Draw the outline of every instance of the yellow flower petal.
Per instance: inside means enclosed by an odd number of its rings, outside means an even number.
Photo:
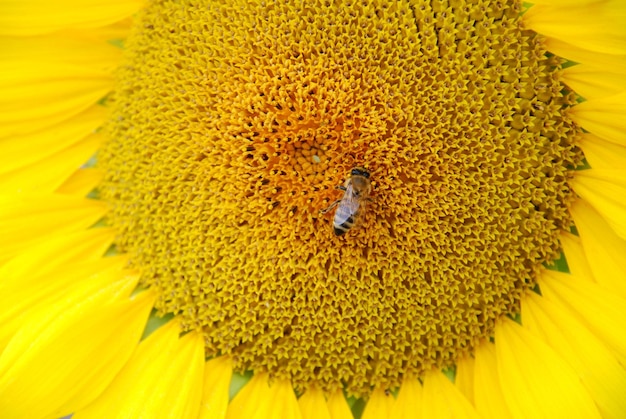
[[[583,97],[589,100],[596,99],[617,94],[626,88],[626,79],[623,73],[616,72],[612,69],[608,69],[585,65],[574,65],[562,71],[562,81]]]
[[[529,330],[545,342],[574,369],[594,400],[604,418],[626,418],[626,401],[623,392],[626,387],[626,372],[608,349],[565,307],[560,302],[548,300],[534,293],[530,293],[522,301],[522,311],[523,327]]]
[[[604,217],[619,236],[626,239],[626,167],[620,170],[594,169],[576,171],[574,178],[570,183],[573,189],[586,201],[590,204]]]
[[[45,237],[60,233],[69,233],[82,230],[92,225],[106,213],[107,207],[102,202],[60,194],[51,194],[47,195],[26,196],[18,195],[0,195],[0,235],[4,238],[0,245],[0,262],[29,246],[42,241]]]
[[[229,405],[227,411],[227,419],[238,419],[251,418],[262,409],[265,413],[271,409],[268,405],[271,392],[268,382],[268,375],[261,373],[253,376],[236,395]]]
[[[17,329],[22,325],[24,316],[37,302],[55,300],[48,293],[55,289],[63,291],[67,283],[73,280],[83,279],[92,272],[121,265],[120,257],[101,259],[102,255],[111,244],[114,237],[114,231],[106,228],[97,228],[70,234],[59,234],[21,253],[4,264],[0,269],[0,308],[0,350],[4,348]]]
[[[593,2],[589,4],[569,4],[565,3],[549,5],[536,5],[530,8],[523,16],[523,21],[527,27],[543,35],[565,41],[589,50],[612,54],[626,54],[626,25],[624,25],[624,16],[626,16],[626,4],[621,0],[606,0],[599,2]]]
[[[570,6],[575,5],[580,6],[587,5],[591,5],[598,0],[532,0],[532,4],[552,6]]]
[[[70,291],[86,287],[91,290],[103,289],[109,284],[124,279],[129,274],[121,270],[126,263],[126,258],[117,257],[115,258],[104,258],[97,261],[84,262],[76,266],[70,266],[64,265],[58,268],[47,272],[43,275],[23,277],[23,276],[3,278],[0,296],[0,351],[6,346],[13,335],[23,324],[28,314],[41,307],[46,307],[60,300],[67,299]]]
[[[558,6],[579,5],[588,5],[592,4],[598,0],[533,0],[532,4],[537,4],[552,6]]]
[[[225,418],[229,399],[229,390],[232,374],[232,363],[229,357],[225,356],[221,356],[208,361],[205,366],[203,392],[202,401],[200,410],[199,419],[220,419]]]
[[[588,131],[608,141],[615,142],[621,144],[626,144],[626,93],[620,93],[615,95],[586,101],[577,105],[572,107],[569,112],[572,119]]]
[[[618,293],[622,296],[626,296],[626,266],[623,261],[626,253],[626,242],[620,238],[602,216],[583,200],[579,200],[570,207],[570,211],[578,230],[586,258],[596,282]]]
[[[626,168],[626,144],[622,145],[607,141],[587,132],[583,136],[579,146],[584,150],[585,157],[591,166],[596,169],[621,169]]]
[[[121,60],[122,50],[103,39],[92,31],[64,31],[64,32],[31,37],[0,37],[0,62],[5,62],[11,60],[37,60],[43,65],[53,61],[93,68],[97,70],[112,72],[118,65]]]
[[[0,293],[4,290],[4,286],[14,281],[27,281],[29,277],[34,277],[51,271],[60,266],[83,262],[95,261],[99,260],[112,243],[115,235],[115,230],[107,228],[96,228],[72,233],[55,235],[35,246],[28,248],[0,267],[0,277],[4,278],[0,284]]]
[[[62,417],[92,401],[114,377],[130,356],[140,337],[154,300],[152,293],[142,293],[131,301],[126,297],[136,282],[132,280],[124,280],[113,284],[87,297],[80,298],[84,290],[69,293],[66,299],[30,314],[25,324],[13,338],[0,357],[0,410],[5,417],[37,418],[47,416]]]
[[[328,408],[332,419],[353,419],[353,416],[349,406],[341,390],[339,390],[331,394],[327,402]]]
[[[82,196],[86,196],[90,192],[94,190],[102,179],[104,174],[101,170],[90,168],[85,168],[74,172],[65,182],[56,189],[56,193]]]
[[[0,89],[3,93],[0,97],[0,138],[35,131],[68,119],[91,107],[111,90],[114,82],[110,74],[64,63],[50,62],[43,66],[36,61],[28,62],[11,61],[3,64],[0,76]]]
[[[475,363],[473,357],[468,355],[456,361],[456,366],[455,385],[467,399],[470,403],[474,404],[474,369]]]
[[[580,238],[568,232],[562,232],[561,234],[560,241],[563,248],[569,269],[572,274],[589,281],[596,282],[595,278],[588,263]]]
[[[229,404],[226,417],[229,419],[269,419],[273,418],[298,419],[302,418],[299,408],[298,403],[291,385],[288,381],[278,381],[269,386],[267,374],[255,374],[252,378],[235,397]]]
[[[332,419],[325,399],[322,391],[317,388],[309,388],[298,400],[301,414],[303,419]]]
[[[391,394],[386,394],[383,389],[378,388],[373,391],[363,412],[362,419],[384,419],[391,418],[392,408],[395,400]]]
[[[504,397],[513,416],[519,418],[543,418],[569,417],[601,418],[587,390],[583,387],[574,371],[545,343],[510,319],[505,319],[496,325],[495,336],[498,374]]]
[[[123,19],[135,13],[143,5],[143,1],[131,0],[66,0],[61,4],[47,2],[43,0],[5,0],[0,3],[0,35],[33,35],[47,33],[66,28],[92,28],[107,25]]]
[[[73,418],[77,419],[84,418],[196,418],[200,409],[204,366],[204,347],[201,334],[193,331],[179,338],[179,324],[173,321],[160,328],[142,341],[129,361],[106,390],[91,404],[84,409],[76,412]]]
[[[500,418],[504,419],[512,417],[503,395],[500,385],[497,366],[497,361],[495,347],[491,342],[487,341],[477,347],[475,351],[475,374],[474,372],[475,405],[478,412],[485,418]]]
[[[559,56],[575,62],[600,68],[610,68],[617,72],[626,72],[626,55],[605,54],[578,47],[563,41],[552,38],[547,38],[544,42],[547,50]]]
[[[46,129],[32,133],[13,136],[0,140],[0,146],[2,150],[0,157],[0,173],[7,173],[19,168],[28,166],[49,157],[82,141],[99,127],[105,119],[106,111],[103,106],[93,105],[83,112],[76,116]]]
[[[72,146],[31,165],[20,168],[8,173],[0,174],[0,194],[15,193],[52,193],[64,183],[83,164],[96,153],[102,142],[101,134],[92,134],[80,142]]]
[[[479,418],[478,414],[472,405],[448,379],[441,371],[431,370],[425,374],[424,380],[422,406],[423,406],[422,415],[423,418]]]
[[[392,410],[391,418],[406,418],[417,419],[422,418],[422,395],[423,389],[421,384],[416,378],[410,377],[405,377]]]
[[[626,366],[626,337],[625,331],[626,307],[626,298],[596,284],[581,280],[575,276],[553,271],[546,271],[542,274],[545,279],[541,281],[541,290],[544,298],[560,302],[571,309],[577,315],[577,319],[582,323],[604,343],[613,353],[620,362],[622,366]]]
[[[91,28],[85,31],[79,30],[68,30],[69,33],[89,33],[94,39],[98,39],[105,42],[113,40],[125,40],[130,34],[133,22],[133,14],[125,19],[117,21],[113,24],[96,28]],[[62,34],[67,31],[61,31]]]

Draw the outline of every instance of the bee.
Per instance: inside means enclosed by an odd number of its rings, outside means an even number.
[[[365,169],[361,167],[355,167],[350,171],[350,176],[342,186],[336,188],[344,191],[342,198],[335,201],[327,208],[320,212],[324,215],[338,205],[334,216],[333,225],[334,232],[336,236],[341,236],[347,232],[356,225],[360,215],[364,212],[366,201],[371,201],[369,194],[371,190],[370,173]]]

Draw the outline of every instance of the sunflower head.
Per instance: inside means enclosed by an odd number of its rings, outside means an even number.
[[[373,386],[396,388],[406,374],[421,374],[432,367],[447,367],[493,333],[495,319],[518,311],[520,295],[534,286],[538,270],[559,256],[559,229],[569,229],[567,171],[582,161],[575,142],[579,132],[561,111],[575,100],[557,79],[561,60],[548,56],[536,35],[520,28],[518,4],[486,9],[477,4],[448,10],[389,3],[320,4],[303,8],[290,4],[254,5],[243,8],[225,2],[202,8],[157,2],[142,13],[127,43],[126,63],[120,68],[107,133],[110,139],[99,154],[99,166],[107,173],[99,190],[112,209],[108,220],[119,232],[117,243],[143,271],[142,283],[158,291],[157,309],[179,315],[185,329],[203,329],[207,355],[230,354],[239,370],[267,371],[274,377],[289,379],[301,390],[313,384],[329,391],[344,385],[352,395],[366,395]],[[336,238],[332,234],[332,217],[319,214],[341,195],[334,187],[366,173],[375,188],[374,197],[359,216],[360,227]]]

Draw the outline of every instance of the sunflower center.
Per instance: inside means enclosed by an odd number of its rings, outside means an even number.
[[[126,62],[118,71],[118,85],[111,100],[112,116],[106,128],[110,138],[98,157],[105,174],[100,196],[111,204],[110,223],[119,229],[118,245],[143,272],[143,284],[159,291],[158,310],[178,314],[186,329],[203,329],[208,356],[231,353],[238,370],[268,371],[274,377],[289,378],[301,391],[314,384],[330,391],[341,386],[354,395],[366,395],[373,386],[397,387],[405,374],[419,374],[428,368],[449,366],[492,333],[496,318],[518,311],[520,296],[534,285],[536,272],[559,255],[559,230],[569,228],[567,171],[581,162],[581,154],[573,144],[578,132],[564,111],[576,99],[558,82],[559,59],[547,57],[537,36],[520,28],[521,3],[498,1],[436,1],[396,2],[370,0],[346,2],[234,2],[155,1],[142,12],[126,45]],[[344,194],[334,186],[342,184],[357,165],[371,174],[372,194],[358,225],[341,237],[334,237],[331,214],[319,213]]]

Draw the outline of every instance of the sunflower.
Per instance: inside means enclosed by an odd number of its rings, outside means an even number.
[[[0,181],[0,415],[4,418],[112,417],[199,418],[626,417],[626,267],[626,9],[620,0],[465,1],[461,0],[264,2],[232,1],[64,1],[8,0],[0,3],[1,74]],[[333,235],[332,204],[347,205],[352,176],[367,173],[371,192],[342,236]]]

